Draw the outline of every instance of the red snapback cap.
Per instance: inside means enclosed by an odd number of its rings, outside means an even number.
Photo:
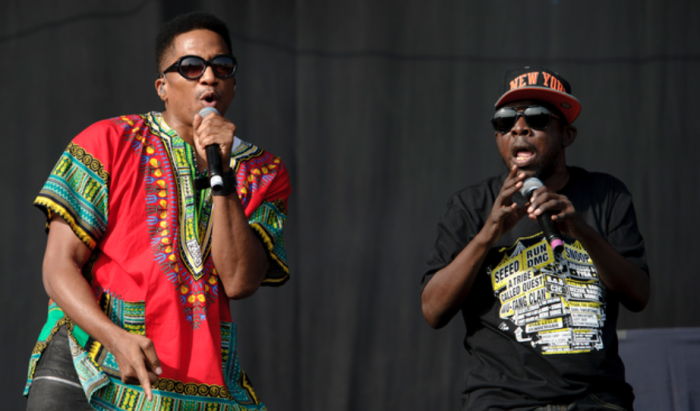
[[[537,100],[549,103],[559,110],[565,117],[568,124],[572,124],[579,114],[581,110],[580,102],[571,94],[571,85],[560,75],[542,67],[526,66],[521,69],[511,70],[506,73],[503,85],[503,93],[496,103],[496,108],[511,102],[521,100]]]

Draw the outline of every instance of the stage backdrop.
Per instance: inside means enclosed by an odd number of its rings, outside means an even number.
[[[240,66],[237,95],[227,116],[238,125],[238,135],[281,156],[289,167],[294,190],[285,234],[292,278],[284,287],[262,289],[251,298],[230,305],[240,331],[239,354],[260,396],[272,410],[457,410],[466,354],[461,345],[464,331],[459,318],[440,332],[429,329],[420,311],[420,276],[436,235],[436,225],[452,192],[503,171],[489,122],[505,70],[531,64],[543,64],[567,77],[584,109],[577,123],[580,137],[567,153],[570,164],[613,174],[625,182],[633,194],[651,268],[653,298],[644,313],[621,312],[620,328],[699,327],[697,260],[700,192],[698,116],[700,109],[700,5],[697,1],[517,0],[466,1],[378,0],[205,1],[125,0],[107,5],[86,0],[68,2],[4,0],[0,6],[0,122],[2,126],[2,200],[0,204],[0,306],[2,318],[0,394],[3,409],[24,409],[21,393],[30,352],[47,312],[40,271],[45,242],[43,216],[30,205],[68,141],[92,122],[108,117],[163,109],[154,89],[154,37],[161,21],[194,8],[212,11],[229,23]]]

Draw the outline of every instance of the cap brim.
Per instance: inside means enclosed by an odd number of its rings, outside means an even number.
[[[566,93],[544,87],[532,86],[511,90],[503,94],[494,106],[499,107],[514,101],[523,100],[536,100],[548,102],[561,111],[565,117],[568,124],[572,124],[579,114],[581,110],[580,102],[574,97]]]

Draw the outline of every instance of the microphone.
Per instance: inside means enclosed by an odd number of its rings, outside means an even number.
[[[223,189],[222,166],[219,146],[215,144],[206,146],[206,154],[208,165],[208,169],[211,189],[215,192],[217,192]],[[218,110],[212,107],[205,107],[199,111],[199,115],[203,118],[213,113],[219,114]]]
[[[550,245],[555,252],[560,253],[563,251],[563,242],[561,238],[561,234],[556,223],[551,220],[552,214],[551,212],[545,212],[537,216],[537,220],[545,236]],[[530,199],[534,191],[544,185],[538,178],[532,177],[525,180],[523,186],[520,190],[520,192],[526,199]]]

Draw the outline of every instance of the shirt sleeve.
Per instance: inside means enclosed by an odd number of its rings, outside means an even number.
[[[258,167],[252,171],[260,170],[260,175],[273,178],[261,192],[262,196],[257,207],[250,214],[248,219],[253,232],[258,236],[266,250],[270,261],[270,267],[261,285],[269,285],[276,286],[284,284],[289,278],[289,272],[283,234],[287,215],[287,204],[291,189],[288,172],[285,165],[279,157],[271,157],[268,163]],[[256,176],[255,172],[250,175]]]
[[[611,204],[607,229],[607,240],[620,254],[637,265],[648,274],[649,270],[646,257],[644,241],[638,227],[635,209],[633,203],[631,194],[623,183],[618,180],[613,180],[615,196]]]
[[[105,166],[104,160],[109,152],[98,142],[103,140],[104,125],[97,123],[80,133],[68,146],[62,154],[35,200],[34,204],[46,214],[48,232],[50,219],[55,215],[62,217],[84,244],[93,250],[107,228],[109,187],[109,173]]]
[[[462,202],[459,196],[455,194],[448,203],[447,209],[438,224],[438,231],[436,240],[426,267],[426,271],[423,276],[422,281],[423,289],[437,271],[443,268],[453,261],[454,259],[474,237],[479,229],[479,224],[469,212]]]

